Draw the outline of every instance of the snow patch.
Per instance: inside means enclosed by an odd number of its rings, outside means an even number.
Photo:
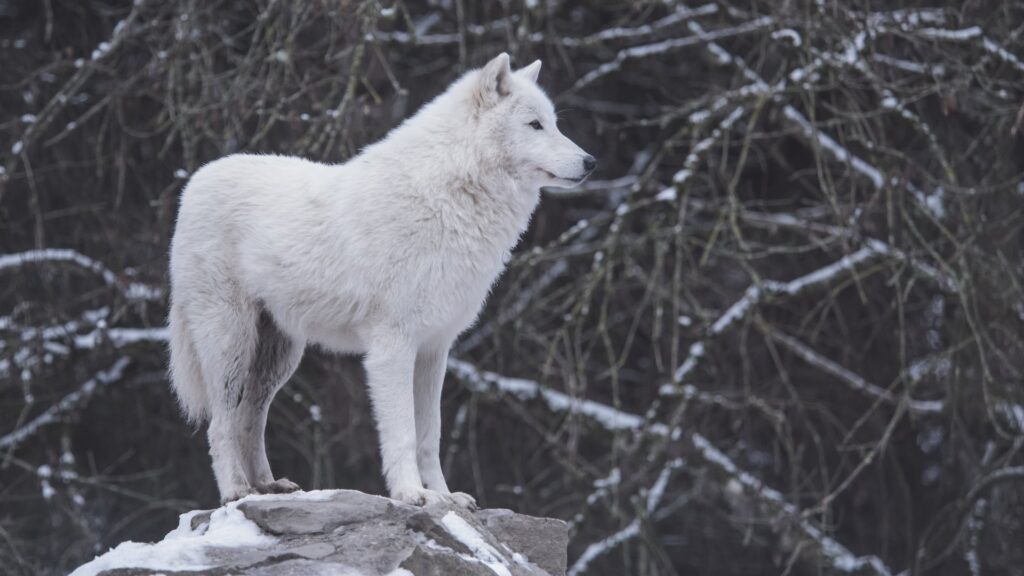
[[[670,187],[663,190],[658,193],[654,198],[658,201],[674,201],[677,197],[677,192],[675,188]]]
[[[774,39],[784,38],[790,41],[794,47],[800,47],[802,44],[802,38],[794,29],[781,29],[773,32],[770,36]]]
[[[701,124],[707,120],[710,116],[711,112],[707,110],[699,110],[690,114],[687,121],[691,124]]]
[[[448,511],[441,521],[445,528],[458,540],[469,548],[477,559],[484,563],[493,572],[499,576],[512,576],[502,556],[489,544],[483,538],[469,523],[453,511]]]
[[[1024,432],[1024,407],[1018,404],[1000,403],[997,407],[997,412],[1001,413],[1011,426],[1018,432]]]
[[[595,488],[605,488],[610,486],[614,486],[619,484],[621,480],[621,472],[619,468],[615,466],[607,477],[595,480],[593,484]]]
[[[948,40],[961,41],[971,39],[982,35],[981,27],[973,26],[968,28],[962,29],[921,28],[917,32],[919,35],[930,38]]]
[[[617,546],[621,543],[639,535],[640,531],[640,519],[635,519],[623,529],[616,533],[602,540],[590,545],[578,559],[574,565],[568,570],[568,576],[576,576],[586,571],[590,563],[596,558],[602,555],[607,551]]]
[[[125,290],[125,297],[130,300],[142,300],[153,301],[161,299],[164,291],[160,288],[136,282],[132,282]]]
[[[266,500],[276,501],[285,500],[318,501],[325,501],[330,500],[340,491],[335,489],[324,489],[322,490],[298,491],[286,494],[254,494],[248,495],[228,505],[233,506],[244,502]]]
[[[927,453],[933,453],[942,446],[944,439],[944,431],[941,427],[935,426],[931,426],[919,432],[917,439],[917,443],[922,452]]]
[[[878,170],[852,153],[826,134],[817,130],[808,120],[793,107],[788,105],[782,110],[785,116],[800,128],[806,137],[817,141],[821,147],[831,153],[838,162],[847,163],[855,170],[871,180],[876,189],[882,189],[884,182],[884,178]]]
[[[944,201],[945,192],[942,187],[938,187],[932,194],[925,195],[923,192],[912,190],[915,191],[915,195],[924,207],[937,219],[944,219],[946,212]]]
[[[110,51],[111,47],[110,42],[101,42],[97,47],[91,54],[91,59],[95,61],[101,58]]]
[[[276,538],[265,534],[236,507],[241,501],[232,503],[213,512],[208,523],[192,528],[192,518],[202,511],[191,511],[179,516],[179,525],[157,543],[139,543],[127,541],[73,571],[70,576],[92,576],[103,571],[117,568],[132,567],[154,570],[201,570],[213,567],[209,559],[210,553],[223,548],[263,547],[276,543]]]

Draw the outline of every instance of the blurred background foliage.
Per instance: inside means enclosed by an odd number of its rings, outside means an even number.
[[[191,429],[178,414],[165,375],[166,263],[179,192],[190,174],[214,158],[240,151],[298,155],[341,163],[410,115],[462,73],[507,50],[518,67],[542,58],[541,82],[556,103],[562,130],[601,161],[595,179],[579,190],[548,193],[478,324],[463,337],[454,354],[444,400],[446,473],[453,488],[473,493],[481,505],[570,520],[572,574],[1022,574],[1024,530],[1024,233],[1024,6],[1017,2],[817,1],[570,1],[0,0],[0,573],[61,574],[122,540],[156,540],[176,525],[176,514],[218,501],[202,430]],[[272,408],[268,442],[273,469],[308,488],[341,487],[383,493],[375,436],[358,361],[311,350]]]

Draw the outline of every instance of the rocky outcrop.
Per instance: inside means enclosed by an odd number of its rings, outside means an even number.
[[[75,571],[72,576],[131,576],[151,574],[211,576],[234,575],[451,576],[563,576],[566,569],[567,524],[560,520],[531,517],[500,509],[473,512],[441,506],[414,507],[385,498],[344,489],[269,496],[251,496],[216,510],[183,513],[178,526],[160,542],[149,544],[126,542]]]

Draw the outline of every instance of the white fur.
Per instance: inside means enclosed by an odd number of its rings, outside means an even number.
[[[232,500],[253,492],[291,491],[296,485],[272,477],[263,444],[266,414],[274,394],[293,373],[307,344],[316,344],[335,352],[364,354],[371,399],[380,437],[384,474],[392,497],[414,504],[440,500],[472,505],[471,496],[449,493],[439,461],[441,390],[450,343],[473,322],[537,205],[541,186],[570,186],[587,177],[594,160],[558,131],[552,103],[535,83],[540,61],[514,73],[504,53],[479,70],[469,72],[385,138],[342,165],[326,165],[294,157],[233,155],[206,165],[193,176],[184,191],[171,251],[171,370],[178,399],[192,421],[209,420],[210,451],[222,500]]]

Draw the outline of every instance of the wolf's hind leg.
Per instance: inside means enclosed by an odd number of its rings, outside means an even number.
[[[240,425],[237,408],[256,345],[256,308],[241,298],[232,298],[232,293],[226,297],[190,302],[188,313],[195,348],[206,385],[210,416],[208,435],[213,466],[222,502],[231,501],[252,493],[253,488],[248,479],[240,452],[238,438],[246,433]]]
[[[213,463],[213,468],[222,503],[233,501],[252,493],[253,490],[246,477],[237,449],[235,438],[237,434],[237,427],[233,421],[233,416],[221,406],[215,406],[212,410],[208,431],[210,453]]]
[[[280,331],[267,311],[262,311],[259,315],[256,332],[256,349],[239,403],[236,408],[240,432],[237,438],[239,456],[249,483],[257,493],[284,493],[298,490],[299,486],[285,478],[275,480],[270,467],[265,446],[265,429],[270,406],[275,395],[295,371],[303,355],[304,343],[296,341]]]

